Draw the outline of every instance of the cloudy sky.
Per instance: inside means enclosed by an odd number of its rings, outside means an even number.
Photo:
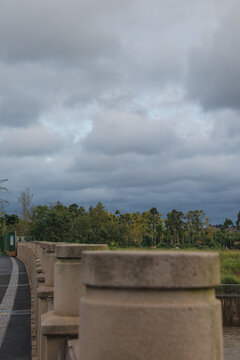
[[[8,178],[9,193],[1,194],[10,204],[4,208],[9,212],[17,210],[17,196],[27,186],[34,195],[33,204],[52,203],[59,200],[67,204],[75,202],[87,207],[101,201],[109,211],[143,211],[155,206],[164,214],[174,208],[178,210],[204,209],[212,223],[223,222],[226,216],[235,221],[240,207],[240,26],[240,0],[85,0],[1,0],[0,11],[0,149],[1,178]]]

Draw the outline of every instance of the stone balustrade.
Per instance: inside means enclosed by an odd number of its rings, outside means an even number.
[[[61,245],[56,245],[55,255],[56,253],[56,261],[54,271],[54,301],[53,311],[45,313],[42,317],[41,326],[41,333],[45,336],[44,347],[44,359],[48,360],[57,359],[63,359],[64,357],[66,341],[69,339],[78,337],[79,311],[79,300],[85,293],[85,287],[80,280],[81,278],[81,261],[83,251],[88,250],[106,250],[108,245],[59,244]]]
[[[220,283],[218,255],[213,253],[192,252],[107,251],[107,245],[93,245],[61,243],[45,243],[34,242],[18,244],[18,255],[26,265],[32,290],[33,304],[33,314],[36,318],[37,348],[36,359],[55,360],[129,360],[134,359],[143,360],[222,360],[222,333],[221,302],[216,299],[214,289]],[[44,282],[38,282],[39,274],[44,278]]]

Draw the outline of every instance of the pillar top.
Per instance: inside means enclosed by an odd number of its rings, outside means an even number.
[[[40,241],[39,244],[42,249],[45,250],[47,246],[49,243],[49,242],[44,241]]]
[[[91,251],[95,250],[97,254],[97,250],[106,250],[108,249],[108,245],[104,244],[59,244],[61,245],[56,245],[55,249],[57,258],[82,258],[82,252],[87,250]]]
[[[94,252],[84,252],[83,257],[83,282],[87,285],[99,287],[139,288],[185,289],[192,288],[209,288],[217,286],[220,282],[220,272],[219,255],[216,253],[202,252],[198,252],[144,251],[106,251]]]
[[[55,252],[55,249],[56,243],[47,243],[45,247],[45,251],[48,252]]]

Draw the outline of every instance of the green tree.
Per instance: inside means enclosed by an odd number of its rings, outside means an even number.
[[[240,212],[239,210],[236,222],[236,226],[239,231],[240,229]]]
[[[171,245],[182,243],[184,242],[184,236],[185,224],[183,220],[184,218],[184,214],[180,211],[173,209],[172,211],[167,213],[167,218],[165,221],[166,236]]]
[[[68,206],[68,210],[72,217],[73,218],[77,217],[79,213],[78,204],[74,203]]]
[[[92,206],[89,208],[90,224],[91,227],[89,233],[89,239],[94,243],[105,243],[109,242],[108,234],[107,229],[111,220],[108,213],[105,209],[101,202],[98,202],[98,203],[95,208]]]
[[[49,211],[47,214],[46,221],[47,228],[48,232],[48,241],[63,242],[69,242],[70,240],[68,235],[71,228],[71,216],[66,206],[59,202],[57,202]]]
[[[49,238],[49,232],[47,221],[49,210],[48,206],[44,205],[45,206],[39,205],[32,208],[31,215],[30,231],[31,239],[38,241],[50,241]]]
[[[228,229],[229,228],[234,226],[232,225],[234,225],[232,220],[228,218],[226,218],[223,225],[224,227],[224,229]]]
[[[89,243],[89,236],[88,236],[91,227],[89,214],[85,213],[84,214],[80,214],[72,219],[71,223],[71,227],[69,233],[69,237],[71,242],[82,243]]]
[[[9,214],[5,214],[4,216],[6,224],[7,227],[8,225],[8,227],[16,224],[19,223],[19,219],[18,215],[14,214],[8,215]]]
[[[7,231],[6,220],[4,216],[1,216],[0,219],[0,236],[3,236]]]
[[[205,222],[205,214],[203,210],[195,210],[193,211],[191,210],[185,215],[186,221],[187,219],[186,228],[188,240],[193,245],[195,244],[197,240],[200,241],[204,239],[205,234],[204,230]]]
[[[158,210],[154,207],[147,212],[144,212],[144,215],[147,220],[147,232],[149,236],[150,236],[152,240],[151,242],[151,246],[155,247],[162,239],[163,233],[163,222],[161,218],[161,215]]]

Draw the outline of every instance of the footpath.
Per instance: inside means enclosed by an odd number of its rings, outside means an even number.
[[[30,327],[31,315],[30,309],[31,309],[30,291],[27,274],[24,264],[19,259],[14,257],[0,256],[0,360],[31,360],[31,331]]]

